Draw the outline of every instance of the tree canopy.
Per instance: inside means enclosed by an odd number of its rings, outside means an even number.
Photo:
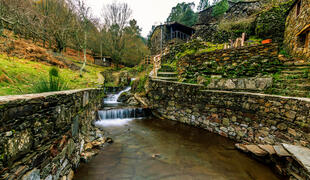
[[[200,0],[199,4],[197,8],[198,11],[201,11],[209,7],[210,5],[210,4],[209,0]]]
[[[111,56],[116,64],[122,63],[132,65],[137,64],[142,57],[148,53],[146,45],[141,37],[140,30],[135,20],[130,20],[132,11],[126,3],[113,3],[104,8],[101,19],[93,16],[90,8],[86,5],[85,0],[22,0],[0,0],[0,36],[2,33],[3,29],[7,29],[27,39],[31,39],[35,42],[42,42],[43,46],[58,52],[64,51],[69,47],[79,51],[88,49],[95,55]],[[135,52],[129,55],[124,51],[128,51]]]
[[[215,5],[212,12],[212,15],[215,17],[219,16],[225,13],[229,8],[228,0],[222,0],[218,1],[215,1]]]
[[[184,3],[178,3],[177,6],[173,7],[169,16],[167,19],[167,22],[177,22],[188,26],[192,26],[197,22],[198,14],[194,12],[195,3],[188,3],[182,2]]]

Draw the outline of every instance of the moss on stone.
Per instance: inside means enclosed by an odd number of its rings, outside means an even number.
[[[268,38],[272,39],[277,42],[282,42],[284,38],[285,24],[288,11],[294,1],[293,0],[289,0],[289,1],[282,3],[262,12],[259,14],[256,20],[255,34],[259,37],[264,39],[268,39]]]

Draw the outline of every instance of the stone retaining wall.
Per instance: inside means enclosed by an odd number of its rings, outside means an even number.
[[[207,89],[226,90],[236,91],[236,90],[240,91],[244,90],[251,91],[256,91],[254,92],[266,90],[268,88],[272,86],[273,82],[273,78],[240,78],[238,79],[211,79],[210,83],[207,85]]]
[[[180,78],[191,79],[195,80],[197,77],[202,76],[220,75],[224,78],[226,78],[257,77],[255,76],[278,72],[279,70],[278,65],[282,65],[278,58],[278,45],[275,43],[271,43],[269,44],[251,46],[221,50],[212,51],[196,55],[188,55],[181,58],[178,62],[177,67]]]
[[[310,99],[304,98],[295,98],[278,96],[252,93],[209,90],[203,90],[204,86],[164,81],[156,80],[150,80],[149,87],[149,91],[147,95],[151,107],[158,115],[166,118],[206,129],[213,132],[240,142],[248,142],[260,144],[272,144],[284,143],[295,144],[310,147],[310,116]]]
[[[69,174],[66,179],[71,179],[73,175],[73,171],[79,164],[82,153],[85,144],[94,140],[98,136],[102,137],[102,134],[94,132],[94,127],[92,127],[92,121],[96,119],[98,109],[101,106],[103,94],[100,89],[87,89],[85,90],[77,90],[60,92],[29,95],[13,96],[0,97],[0,171],[0,179],[46,179],[50,180],[55,179],[59,179]]]

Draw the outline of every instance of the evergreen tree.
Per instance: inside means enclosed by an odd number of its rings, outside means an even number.
[[[213,16],[216,17],[221,15],[225,13],[229,8],[228,0],[222,0],[218,2],[217,2],[214,7],[212,13]]]
[[[200,0],[199,4],[197,8],[198,11],[202,11],[210,6],[209,0]]]
[[[195,4],[193,3],[188,3],[182,2],[184,3],[178,3],[177,6],[173,7],[169,16],[167,19],[167,22],[176,22],[189,26],[193,26],[197,21],[197,17],[198,17],[197,13],[195,13],[193,9],[195,6]]]

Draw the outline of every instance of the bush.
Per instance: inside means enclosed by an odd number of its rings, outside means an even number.
[[[242,37],[241,36],[244,31],[247,35],[251,35],[254,34],[255,24],[255,18],[251,17],[253,18],[246,18],[233,21],[225,20],[223,20],[220,22],[218,27],[219,31],[226,31],[231,34],[232,38]]]
[[[67,82],[59,76],[59,70],[56,68],[51,68],[49,72],[49,78],[47,79],[43,77],[36,83],[33,86],[33,92],[36,93],[51,92],[56,91],[60,91],[69,89],[68,86]]]

